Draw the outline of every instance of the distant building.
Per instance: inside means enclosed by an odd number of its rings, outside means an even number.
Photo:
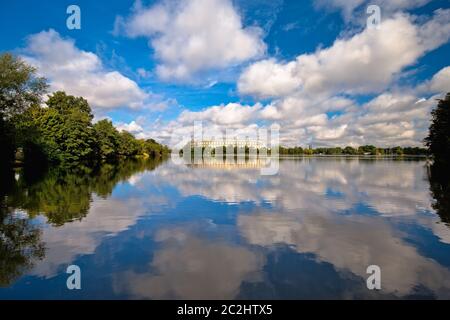
[[[196,141],[192,139],[190,144],[191,148],[195,147],[199,147],[206,148],[208,147],[213,149],[223,147],[231,146],[241,148],[246,148],[244,147],[259,149],[266,148],[266,144],[261,141],[262,140],[256,139],[248,139],[250,138],[243,139],[239,139],[235,138],[233,139],[212,139],[206,140]]]

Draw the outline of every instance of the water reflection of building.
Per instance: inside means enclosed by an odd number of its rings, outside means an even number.
[[[191,148],[195,147],[214,148],[218,148],[226,146],[231,146],[241,148],[245,148],[245,147],[258,149],[262,148],[266,148],[266,144],[258,138],[259,139],[251,139],[247,138],[243,139],[233,138],[225,138],[223,139],[203,139],[200,141],[196,141],[192,138],[190,144]]]
[[[224,159],[212,157],[210,158],[205,158],[200,160],[196,163],[187,164],[188,167],[199,168],[227,169],[245,169],[243,168],[252,169],[259,169],[263,167],[267,166],[267,158],[263,157],[264,158],[258,157],[238,157],[230,159]]]

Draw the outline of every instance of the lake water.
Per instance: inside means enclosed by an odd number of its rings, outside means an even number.
[[[117,166],[106,165],[96,172],[85,169],[75,173],[52,170],[44,177],[29,177],[19,170],[3,192],[0,232],[0,299],[185,299],[301,299],[450,298],[450,230],[447,217],[438,208],[449,204],[440,197],[432,198],[425,160],[407,161],[331,158],[300,158],[281,160],[278,175],[260,176],[260,163],[249,162],[241,165],[210,162],[196,166],[178,165],[170,161],[127,162]],[[378,265],[381,271],[381,290],[369,290],[366,285],[367,269],[371,265]],[[81,290],[67,290],[68,265],[78,265],[81,271]]]

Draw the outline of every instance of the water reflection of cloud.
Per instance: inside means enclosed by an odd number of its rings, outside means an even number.
[[[235,202],[252,201],[258,204],[269,200],[278,214],[239,215],[238,222],[242,233],[250,243],[265,246],[282,243],[294,246],[299,253],[314,253],[319,260],[332,263],[337,269],[348,270],[361,277],[366,278],[366,267],[372,263],[382,266],[384,291],[402,296],[413,293],[419,284],[425,286],[439,294],[448,295],[446,288],[450,288],[450,272],[434,260],[422,256],[415,247],[406,243],[387,217],[401,218],[425,226],[446,244],[450,238],[449,228],[441,224],[436,224],[436,216],[421,214],[425,212],[433,212],[423,162],[362,161],[358,160],[324,160],[314,159],[305,161],[283,161],[277,177],[259,176],[257,170],[214,171],[207,168],[192,171],[182,167],[174,167],[171,173],[175,185],[184,196],[200,195],[213,200]],[[372,209],[377,216],[361,215],[361,210],[354,207],[361,204]],[[328,197],[327,192],[331,188],[340,197]],[[351,214],[340,215],[345,210]]]
[[[36,265],[31,274],[48,277],[54,276],[59,270],[60,266],[66,266],[76,259],[77,256],[94,253],[97,247],[105,237],[111,237],[127,229],[136,223],[139,217],[157,210],[159,206],[163,206],[168,204],[168,198],[150,194],[146,197],[121,199],[115,198],[111,198],[106,200],[96,197],[92,200],[89,212],[81,221],[75,221],[68,223],[56,228],[45,228],[42,239],[45,243],[47,249],[45,259]]]
[[[131,271],[115,276],[115,287],[119,292],[125,291],[134,298],[166,299],[170,298],[181,299],[232,299],[239,293],[241,284],[245,281],[254,281],[259,279],[261,270],[264,264],[264,257],[260,254],[249,249],[221,241],[213,241],[200,238],[186,230],[173,228],[175,229],[161,229],[156,236],[156,240],[160,242],[162,247],[154,253],[153,258],[149,266],[155,272],[149,273],[138,273]]]
[[[332,212],[347,211],[358,214],[359,209],[352,209],[359,205],[363,205],[382,216],[410,219],[426,226],[445,243],[450,237],[450,230],[436,226],[436,217],[432,216],[424,217],[419,214],[426,212],[432,212],[428,181],[426,179],[424,161],[375,161],[356,159],[327,159],[308,158],[298,161],[282,161],[278,176],[260,176],[258,170],[247,169],[237,170],[216,170],[205,168],[195,169],[167,164],[155,172],[154,180],[169,182],[184,196],[200,195],[211,200],[235,203],[250,201],[259,204],[270,202],[276,209],[303,212],[326,211]],[[339,193],[340,197],[329,197],[325,194],[330,188]]]
[[[373,264],[380,266],[382,271],[382,290],[386,293],[392,293],[402,296],[413,293],[420,284],[434,291],[439,296],[450,297],[450,271],[431,259],[423,257],[414,247],[405,243],[401,238],[383,218],[363,216],[344,216],[332,214],[325,212],[311,212],[295,215],[291,213],[241,215],[238,219],[238,225],[243,236],[252,244],[264,246],[272,246],[279,243],[287,244],[293,247],[300,253],[312,253],[321,261],[332,263],[338,270],[349,271],[363,278],[367,278],[366,267]]]
[[[280,208],[290,210],[310,209],[319,207],[333,211],[349,209],[357,203],[362,203],[372,208],[381,215],[392,216],[401,216],[416,215],[418,211],[431,210],[428,183],[424,180],[424,173],[423,162],[408,162],[345,160],[309,159],[301,161],[282,161],[278,176],[260,176],[258,170],[245,169],[241,170],[217,170],[205,168],[193,170],[183,166],[172,165],[167,168],[156,172],[157,179],[166,179],[176,187],[183,196],[200,195],[212,200],[229,202],[234,203],[248,201],[252,201],[258,204],[269,201]],[[343,196],[337,198],[326,197],[326,192],[331,188]]]
[[[366,277],[366,267],[370,264],[381,265],[383,272],[383,290],[402,296],[413,292],[420,283],[439,295],[446,296],[445,287],[450,288],[449,271],[433,260],[422,256],[414,246],[406,243],[403,236],[396,231],[393,221],[405,221],[423,226],[435,234],[443,243],[450,243],[450,232],[447,226],[435,223],[438,218],[432,214],[428,182],[424,178],[423,162],[406,162],[310,159],[302,161],[282,161],[278,176],[261,176],[258,169],[247,168],[226,170],[177,166],[169,162],[152,171],[130,178],[128,184],[130,188],[125,195],[115,192],[113,197],[104,200],[94,197],[88,215],[80,221],[68,223],[61,227],[45,229],[43,236],[48,248],[46,259],[33,270],[33,274],[50,277],[55,274],[59,266],[70,263],[80,255],[93,253],[105,237],[116,235],[134,225],[141,216],[164,210],[167,205],[174,206],[185,197],[201,196],[207,200],[231,203],[253,202],[257,208],[269,202],[273,213],[238,214],[238,231],[250,244],[269,248],[278,243],[287,244],[300,253],[313,253],[318,261],[328,262],[341,272],[350,272],[362,278]],[[264,258],[250,249],[229,244],[223,241],[213,242],[202,239],[194,232],[171,228],[158,231],[156,240],[161,244],[161,249],[156,251],[150,264],[151,274],[130,271],[115,276],[117,288],[139,298],[167,298],[171,297],[190,298],[230,298],[236,296],[242,282],[254,279],[264,265]]]

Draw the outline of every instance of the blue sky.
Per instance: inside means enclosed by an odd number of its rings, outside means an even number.
[[[1,3],[0,15],[1,38],[0,50],[14,52],[38,67],[40,73],[49,79],[51,90],[64,90],[71,94],[84,96],[91,104],[97,119],[110,118],[119,129],[126,129],[141,137],[152,137],[170,144],[190,136],[194,121],[200,121],[213,135],[228,129],[244,134],[275,122],[281,125],[280,134],[283,143],[289,145],[358,145],[371,143],[383,146],[400,145],[420,145],[429,122],[429,112],[438,97],[450,90],[450,42],[450,3],[446,1],[414,0],[410,1],[321,0],[303,1],[261,0],[239,1],[224,0],[130,1],[44,1],[18,0]],[[73,3],[81,8],[81,30],[68,30],[66,9]],[[380,27],[368,30],[366,9],[369,4],[378,4],[381,14]]]

